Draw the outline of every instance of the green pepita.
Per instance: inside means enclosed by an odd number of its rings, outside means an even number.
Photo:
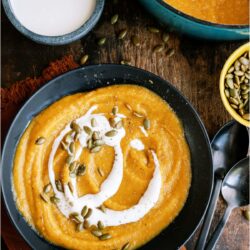
[[[89,218],[92,214],[92,209],[90,208],[89,207],[88,211],[84,217],[84,219],[85,219]]]
[[[120,40],[124,39],[127,34],[127,29],[124,29],[120,31],[118,35],[118,39]]]
[[[104,37],[100,38],[97,42],[97,43],[99,46],[103,46],[106,42],[106,38]]]
[[[119,16],[120,15],[116,14],[112,16],[110,22],[113,26],[115,23],[117,23],[117,22],[119,18]]]
[[[83,223],[78,223],[76,227],[76,231],[79,232],[83,231],[84,228]]]
[[[101,150],[101,146],[96,146],[90,149],[91,154],[92,153],[96,153],[100,151]]]
[[[90,224],[85,218],[83,225],[84,229],[89,229],[90,228]]]
[[[103,230],[104,229],[104,225],[102,221],[98,221],[97,225],[99,230]]]
[[[91,121],[91,125],[92,127],[96,127],[97,125],[96,119],[94,118],[92,118]]]
[[[55,183],[56,186],[58,191],[63,192],[63,188],[62,184],[60,180],[56,180]]]
[[[146,130],[148,130],[150,127],[150,120],[146,118],[145,118],[143,122],[143,125]]]
[[[94,236],[98,237],[102,236],[102,232],[99,230],[92,230],[91,232]]]
[[[88,61],[89,57],[90,56],[86,54],[86,55],[83,56],[80,61],[80,64],[83,65]]]
[[[90,127],[86,126],[83,127],[85,133],[89,135],[93,134],[92,133],[92,131]]]
[[[114,106],[112,110],[112,114],[115,115],[118,113],[118,106]]]
[[[76,132],[77,133],[81,133],[82,130],[80,126],[74,121],[72,121],[70,126],[72,130]]]
[[[100,236],[99,237],[100,240],[107,240],[113,237],[108,233],[104,234],[103,234]]]
[[[77,176],[83,176],[86,172],[86,166],[82,164],[83,165],[80,165],[77,169],[77,174],[76,172]]]
[[[54,196],[52,196],[51,198],[50,196],[50,201],[55,204],[56,204],[61,201],[60,200],[58,197]]]
[[[163,51],[164,47],[164,45],[160,44],[158,45],[157,45],[153,48],[153,52],[155,53],[159,53]]]
[[[95,140],[101,139],[100,138],[99,132],[95,131],[94,131],[92,135],[92,139]]]
[[[250,221],[250,209],[249,208],[244,210],[243,211],[243,216],[244,216],[246,220]]]
[[[105,133],[106,138],[107,137],[112,137],[116,135],[117,135],[118,132],[115,130],[111,130]]]
[[[158,33],[161,31],[157,28],[152,26],[149,26],[148,29],[151,33]]]
[[[173,48],[170,48],[166,53],[167,58],[168,57],[172,57],[174,55],[175,51]]]
[[[43,190],[45,194],[46,193],[49,193],[51,191],[52,187],[50,183],[46,185],[45,185]]]
[[[138,46],[136,47],[140,46],[140,42],[139,37],[134,35],[135,36],[132,36],[131,40],[134,46]]]
[[[85,217],[88,211],[88,207],[85,205],[82,210],[81,213],[82,216]]]
[[[69,155],[66,159],[66,163],[69,164],[71,164],[72,163],[74,158],[72,157],[74,156]]]
[[[170,35],[169,34],[164,32],[162,35],[162,40],[165,44],[166,43],[169,41]]]

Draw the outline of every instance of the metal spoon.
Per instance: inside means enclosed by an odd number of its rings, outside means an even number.
[[[224,180],[222,186],[221,192],[224,199],[228,205],[222,218],[214,232],[210,240],[207,245],[206,250],[212,250],[216,244],[225,226],[230,215],[232,210],[237,207],[244,206],[249,204],[249,156],[239,162],[229,171]]]
[[[200,235],[198,241],[196,245],[196,250],[203,250],[206,243],[207,236],[210,228],[214,213],[218,198],[221,188],[223,179],[227,172],[240,160],[246,157],[248,150],[249,139],[248,134],[247,128],[234,121],[232,121],[225,124],[217,133],[214,137],[211,143],[212,150],[213,156],[214,180],[214,185],[212,194],[210,200],[209,206],[206,213]]]

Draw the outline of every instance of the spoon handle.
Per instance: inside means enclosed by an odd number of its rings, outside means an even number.
[[[214,249],[215,246],[220,237],[227,222],[233,208],[230,206],[228,206],[221,220],[217,226],[214,232],[205,249],[207,250],[211,250]]]
[[[213,217],[215,210],[217,202],[220,192],[222,184],[222,180],[217,178],[215,178],[215,183],[212,194],[210,200],[209,206],[205,215],[204,221],[200,234],[198,241],[195,248],[197,250],[203,250],[206,243],[206,241],[209,231]]]

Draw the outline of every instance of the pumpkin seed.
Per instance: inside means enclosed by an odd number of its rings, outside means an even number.
[[[87,148],[90,149],[92,148],[93,144],[92,138],[91,140],[90,138],[87,142]]]
[[[118,121],[115,125],[115,128],[118,129],[122,128],[123,124],[122,120]]]
[[[229,90],[228,89],[224,89],[226,90],[224,91],[227,98],[231,97],[230,96]]]
[[[88,207],[85,205],[82,210],[81,213],[81,214],[83,217],[87,214],[88,210]]]
[[[153,49],[154,54],[155,53],[158,53],[163,51],[164,47],[161,43],[160,45],[156,45]]]
[[[117,22],[119,18],[119,16],[120,15],[116,14],[112,16],[110,22],[113,26],[115,23],[117,23]]]
[[[146,130],[148,130],[150,127],[150,120],[146,118],[145,118],[143,122],[143,125]]]
[[[237,76],[243,76],[244,74],[245,73],[239,70],[236,71],[234,71],[234,74]]]
[[[239,77],[235,75],[235,79],[237,84],[239,85],[240,83],[240,81]]]
[[[162,40],[165,44],[166,43],[169,41],[170,35],[169,34],[164,32],[162,35]]]
[[[104,175],[104,174],[101,168],[97,168],[97,170],[100,176],[103,177]]]
[[[249,208],[244,210],[243,211],[243,216],[244,216],[246,220],[250,221],[250,209]]]
[[[70,126],[72,130],[76,132],[77,133],[81,133],[82,130],[80,126],[74,121],[72,121]]]
[[[91,232],[94,236],[98,237],[102,236],[102,232],[99,230],[92,230]]]
[[[45,185],[43,190],[45,194],[46,193],[49,193],[51,191],[52,187],[50,183],[46,185]]]
[[[120,40],[124,39],[127,33],[127,29],[124,29],[120,31],[118,35],[118,39]]]
[[[79,232],[83,231],[84,228],[83,223],[78,223],[76,227],[76,231]]]
[[[115,119],[114,118],[110,118],[109,121],[110,126],[114,128],[116,124]]]
[[[106,212],[106,208],[103,204],[97,208],[102,211],[104,214]]]
[[[116,115],[118,112],[118,106],[114,106],[112,110],[113,115]]]
[[[127,60],[121,60],[120,63],[122,65],[131,65],[131,62]]]
[[[76,172],[77,176],[83,176],[86,172],[86,166],[84,166],[83,164],[81,165],[77,168],[77,174]]]
[[[69,164],[71,164],[73,161],[73,156],[69,155],[66,159],[66,163]]]
[[[51,196],[53,197],[50,197],[50,201],[55,204],[56,204],[61,201],[60,200],[60,199],[55,196]]]
[[[106,138],[107,137],[112,137],[116,135],[117,135],[118,132],[115,130],[111,130],[105,133]]]
[[[231,106],[232,108],[237,110],[238,108],[238,106],[234,104],[231,104]]]
[[[124,104],[126,108],[130,111],[132,110],[132,107],[127,103]]]
[[[68,183],[69,190],[71,191],[72,194],[74,190],[73,187],[73,185],[70,180]]]
[[[86,220],[85,219],[83,225],[84,229],[89,229],[90,225],[88,221]]]
[[[141,118],[145,116],[141,114],[135,111],[134,110],[133,115],[134,115],[139,118]]]
[[[97,125],[96,119],[94,118],[92,118],[91,121],[91,125],[92,127],[96,127]]]
[[[96,146],[100,146],[104,145],[104,141],[100,139],[96,140],[94,142],[95,147]]]
[[[99,237],[100,240],[107,240],[113,237],[108,233],[104,234],[103,234],[100,236]]]
[[[96,153],[100,151],[101,150],[101,146],[96,146],[92,148],[91,148],[90,152],[92,153]]]
[[[233,74],[230,73],[226,75],[225,78],[228,79],[233,79]]]
[[[234,64],[234,66],[236,70],[239,69],[240,65],[240,63],[237,59]]]
[[[237,105],[239,105],[239,103],[237,99],[235,98],[230,97],[229,99],[230,103]]]
[[[92,214],[92,209],[90,208],[89,207],[88,211],[84,217],[84,219],[85,219],[89,218]]]
[[[99,46],[103,46],[106,42],[106,38],[104,37],[100,38],[97,42],[97,43]]]
[[[102,221],[98,221],[97,225],[99,230],[103,230],[104,228],[104,223],[103,225]]]
[[[78,214],[73,217],[78,223],[83,223],[84,220],[82,216]]]
[[[90,129],[88,126],[84,126],[83,128],[86,134],[91,135],[92,133],[91,127]]]
[[[245,65],[249,65],[249,60],[247,58],[243,57],[242,56],[239,60],[241,64]]]
[[[98,132],[96,131],[94,131],[92,136],[93,140],[97,140],[100,139],[100,136]]]
[[[226,82],[229,88],[232,89],[234,88],[233,80],[231,78],[227,78]]]
[[[75,143],[73,142],[71,142],[69,146],[69,152],[72,154],[74,154],[75,150]]]
[[[248,85],[242,84],[240,88],[243,90],[245,90],[249,87],[246,86]]]
[[[166,52],[166,56],[169,57],[173,56],[175,52],[176,51],[172,48],[171,48]]]
[[[43,193],[40,194],[41,199],[47,203],[49,202],[49,199],[47,195]]]
[[[77,163],[76,161],[72,162],[71,162],[69,166],[69,171],[72,172],[76,169]]]
[[[234,66],[231,66],[228,71],[228,73],[232,73],[234,70]],[[233,76],[233,75],[232,74],[232,76]]]
[[[63,188],[62,184],[60,180],[56,180],[55,183],[58,191],[63,192]]]
[[[231,97],[235,97],[238,96],[238,91],[235,89],[230,89],[229,92]]]
[[[247,94],[242,94],[242,98],[244,99],[248,99],[249,97],[249,95]]]
[[[148,29],[151,33],[158,33],[161,31],[157,28],[152,26],[149,26]]]
[[[89,58],[89,54],[88,56],[87,54],[83,56],[80,61],[80,64],[83,65],[86,63]]]
[[[245,114],[241,117],[244,117],[242,118],[249,121],[250,119],[250,113],[246,113],[248,114]]]
[[[126,244],[125,243],[121,249],[122,250],[128,250],[130,246],[130,243],[128,241]]]
[[[36,145],[40,145],[45,144],[43,143],[47,140],[43,137],[39,137],[35,142]]]
[[[134,37],[133,35],[131,39],[133,44],[133,45],[138,47],[139,45],[140,47],[140,42],[139,37],[134,35]]]

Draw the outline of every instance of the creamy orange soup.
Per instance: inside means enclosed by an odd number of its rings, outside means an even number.
[[[220,24],[227,24],[231,25],[236,24],[249,24],[249,0],[163,0],[167,3],[178,10],[196,18],[207,21]]]
[[[187,198],[191,181],[190,154],[181,123],[169,105],[154,93],[144,88],[132,85],[117,85],[99,89],[86,93],[80,93],[64,97],[47,108],[33,119],[22,136],[16,151],[13,169],[13,184],[17,207],[26,220],[39,234],[50,242],[68,249],[102,250],[107,249],[134,249],[146,243],[172,222],[182,209]]]

